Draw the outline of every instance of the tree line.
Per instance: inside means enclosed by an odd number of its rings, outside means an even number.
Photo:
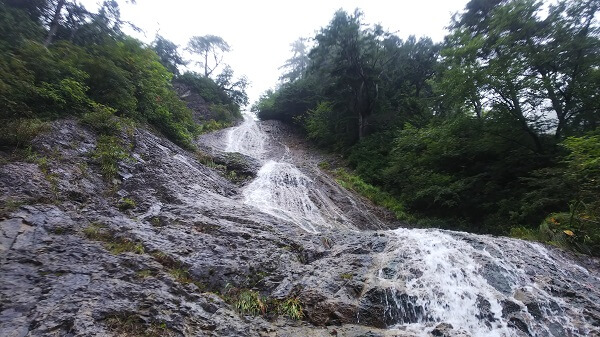
[[[396,198],[406,211],[404,220],[431,226],[536,239],[596,255],[600,254],[600,54],[598,15],[599,0],[561,0],[549,3],[533,0],[470,0],[463,11],[451,18],[450,31],[442,43],[435,43],[428,37],[401,39],[378,25],[366,25],[359,10],[352,13],[339,10],[330,22],[312,38],[313,47],[309,49],[304,39],[294,42],[294,56],[286,64],[280,87],[265,93],[253,107],[261,119],[278,119],[297,126],[318,145],[343,155],[357,178]]]
[[[76,1],[68,0],[0,0],[0,120],[2,127],[0,138],[0,149],[8,150],[26,147],[29,141],[49,121],[57,118],[74,117],[98,121],[100,115],[105,122],[112,117],[150,125],[181,146],[191,147],[194,136],[201,132],[225,126],[240,117],[240,106],[247,104],[248,100],[245,90],[248,84],[246,77],[236,78],[231,67],[222,67],[222,53],[229,50],[227,43],[219,37],[211,35],[192,37],[187,49],[198,57],[203,73],[190,72],[179,73],[190,62],[183,61],[179,46],[159,35],[149,46],[123,32],[124,28],[139,29],[121,18],[119,3],[114,0],[104,1],[96,13],[90,12]],[[211,109],[218,111],[219,120],[207,120],[200,124],[194,122],[191,112],[173,89],[172,81],[182,82],[205,98]],[[219,75],[215,72],[218,68],[223,70]]]

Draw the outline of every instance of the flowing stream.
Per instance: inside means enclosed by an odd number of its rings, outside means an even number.
[[[269,139],[250,113],[244,113],[244,122],[239,126],[231,129],[227,135],[226,152],[237,152],[261,160],[263,164],[256,177],[243,191],[245,203],[256,207],[263,212],[294,223],[307,232],[316,233],[336,227],[351,228],[351,224],[337,207],[314,186],[314,182],[297,168],[289,162],[289,149],[284,146],[286,150],[283,156],[277,160],[267,158],[266,144]]]
[[[383,290],[382,300],[385,304],[384,319],[389,328],[407,331],[415,335],[427,336],[439,322],[449,323],[454,330],[467,336],[587,336],[598,332],[584,318],[582,311],[566,304],[552,283],[557,278],[566,284],[572,284],[574,289],[586,289],[598,296],[592,285],[599,282],[598,276],[566,259],[561,255],[538,244],[518,240],[431,229],[400,229],[381,232],[393,242],[382,253],[374,253],[377,264],[370,276],[371,285]],[[269,158],[267,146],[271,140],[250,114],[246,114],[244,123],[230,130],[227,136],[226,151],[237,152],[259,159],[263,164],[255,179],[243,191],[245,203],[273,216],[292,222],[307,232],[314,233],[330,230],[355,230],[351,223],[335,205],[314,186],[314,182],[289,161],[289,150],[280,158]],[[572,296],[588,296],[584,294],[566,294]]]

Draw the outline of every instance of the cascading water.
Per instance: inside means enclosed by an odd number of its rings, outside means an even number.
[[[547,336],[588,336],[592,330],[579,310],[568,307],[561,298],[553,294],[552,281],[547,275],[577,284],[581,289],[589,289],[589,284],[598,282],[598,278],[592,275],[585,269],[549,251],[539,244],[516,240],[437,230],[413,229],[398,229],[387,233],[394,237],[395,244],[379,256],[380,267],[373,281],[375,286],[385,289],[386,321],[394,328],[402,327],[418,335],[426,336],[436,322],[450,323],[455,330],[462,331],[472,336],[519,336],[524,335]]]
[[[265,148],[265,144],[266,136],[260,129],[254,118],[254,116],[247,112],[243,113],[244,119],[244,123],[237,127],[231,128],[227,134],[227,141],[225,151],[228,152],[238,152],[257,159],[263,159]]]
[[[334,225],[339,227],[352,228],[350,223],[331,201],[320,193],[313,185],[313,181],[292,164],[285,161],[285,157],[290,153],[288,148],[280,161],[267,160],[259,171],[256,178],[244,189],[243,194],[245,203],[256,207],[263,212],[294,223],[307,232],[316,233],[326,229],[331,229]],[[245,112],[243,124],[230,130],[227,135],[226,152],[238,152],[263,161],[266,153],[265,146],[267,136],[262,131],[251,114]]]
[[[587,322],[581,310],[568,306],[551,283],[558,278],[564,284],[573,284],[575,288],[595,292],[585,300],[592,301],[600,296],[590,284],[598,284],[600,280],[596,275],[538,244],[517,240],[438,230],[412,229],[398,229],[381,233],[390,239],[386,250],[374,256],[378,264],[370,277],[370,286],[381,293],[381,301],[384,305],[383,322],[391,329],[399,329],[416,336],[428,336],[439,322],[452,325],[452,330],[462,336],[583,336],[598,334],[599,329]],[[245,114],[243,124],[229,130],[226,151],[236,151],[263,161],[263,165],[256,177],[243,191],[245,203],[274,216],[294,223],[307,232],[316,233],[327,230],[355,229],[340,210],[315,186],[313,181],[287,160],[289,150],[277,161],[269,158],[266,149],[269,139],[251,115]],[[356,320],[360,320],[360,310]]]

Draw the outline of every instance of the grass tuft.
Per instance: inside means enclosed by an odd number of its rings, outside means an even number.
[[[398,220],[408,220],[409,216],[405,212],[405,207],[401,201],[390,194],[373,185],[370,184],[361,179],[358,175],[353,174],[342,168],[338,168],[332,172],[338,183],[345,188],[354,191],[360,195],[370,200],[377,205],[385,208],[393,212],[395,216]]]
[[[128,198],[124,198],[120,200],[118,204],[118,209],[122,211],[123,211],[135,208],[136,206],[136,202],[132,199]]]
[[[168,328],[166,322],[155,322],[148,324],[140,317],[134,314],[124,313],[126,314],[117,314],[107,317],[105,321],[109,330],[119,336],[132,337],[134,336],[139,337],[152,337],[175,336],[175,333]]]

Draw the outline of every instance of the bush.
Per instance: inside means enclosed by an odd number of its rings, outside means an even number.
[[[301,320],[304,316],[302,306],[298,298],[293,297],[286,299],[281,302],[277,306],[277,313],[295,320]]]
[[[93,104],[93,110],[89,112],[84,114],[82,118],[82,122],[92,127],[96,131],[100,134],[107,135],[116,135],[121,131],[122,127],[120,121],[114,114],[115,110],[109,107],[98,104]]]
[[[15,119],[17,120],[0,121],[3,124],[0,127],[0,148],[4,147],[7,148],[22,148],[27,147],[34,138],[40,133],[48,128],[48,124],[38,119]]]
[[[133,199],[129,198],[124,198],[119,201],[118,206],[119,210],[123,211],[135,208],[136,207],[136,203]]]
[[[118,172],[118,165],[120,161],[129,157],[127,153],[122,147],[119,139],[116,136],[102,135],[98,138],[96,149],[93,154],[94,159],[98,160],[103,176],[110,181],[116,177]]]
[[[332,172],[339,184],[345,188],[350,189],[367,198],[377,205],[385,208],[393,212],[395,216],[398,220],[405,220],[409,218],[405,212],[405,209],[401,201],[390,194],[380,189],[380,188],[367,183],[358,176],[350,173],[346,170],[341,168]]]
[[[192,89],[201,96],[207,103],[220,104],[229,104],[233,103],[227,95],[211,78],[205,77],[195,73],[187,72],[176,78],[176,81],[182,82]]]

